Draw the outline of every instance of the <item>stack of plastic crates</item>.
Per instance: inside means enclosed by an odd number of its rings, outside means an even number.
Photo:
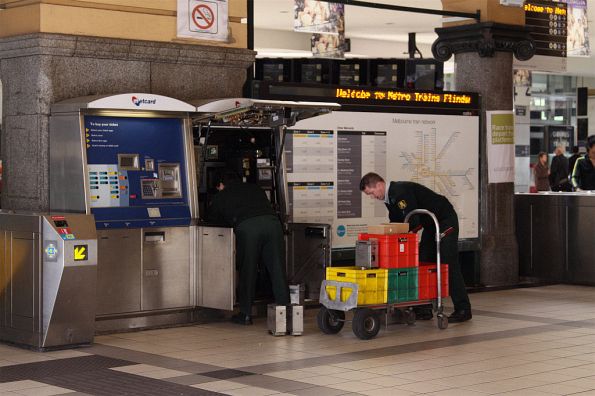
[[[419,300],[418,283],[419,250],[418,245],[417,234],[413,233],[385,234],[366,234],[359,234],[359,240],[365,240],[374,239],[378,240],[378,263],[379,267],[387,271],[388,284],[386,301],[389,303],[398,303]]]

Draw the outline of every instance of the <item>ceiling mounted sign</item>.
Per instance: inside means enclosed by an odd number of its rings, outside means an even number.
[[[330,2],[315,0],[294,0],[294,31],[316,33],[331,33],[338,34],[344,31],[344,25],[345,21],[344,14],[344,5]]]
[[[314,0],[294,0],[294,31],[301,32],[308,32],[313,33],[311,40],[311,49],[313,57],[339,58],[343,58],[345,50],[345,28],[344,5],[330,2]]]
[[[178,0],[177,9],[177,37],[192,38],[203,40],[228,41],[229,36],[228,29],[228,0]]]

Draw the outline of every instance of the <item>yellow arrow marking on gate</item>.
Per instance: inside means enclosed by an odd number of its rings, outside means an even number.
[[[74,248],[74,260],[86,260],[86,246],[79,246]]]

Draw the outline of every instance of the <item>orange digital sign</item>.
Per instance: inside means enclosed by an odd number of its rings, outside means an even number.
[[[547,14],[560,15],[567,15],[567,11],[566,8],[554,6],[546,6],[537,4],[527,3],[524,6],[524,10],[527,12],[531,12]]]
[[[472,96],[466,94],[454,93],[416,92],[407,91],[389,90],[359,89],[343,88],[336,88],[335,98],[344,99],[352,99],[364,101],[387,101],[404,102],[427,103],[463,104],[467,105],[472,103]]]

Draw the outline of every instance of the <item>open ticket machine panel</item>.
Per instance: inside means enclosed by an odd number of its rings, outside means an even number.
[[[174,99],[155,95],[126,94],[106,97],[80,98],[54,105],[52,111],[51,167],[51,205],[54,210],[87,212],[94,215],[98,229],[184,226],[190,225],[193,216],[194,194],[189,182],[194,179],[191,163],[192,147],[188,115],[195,107]]]

